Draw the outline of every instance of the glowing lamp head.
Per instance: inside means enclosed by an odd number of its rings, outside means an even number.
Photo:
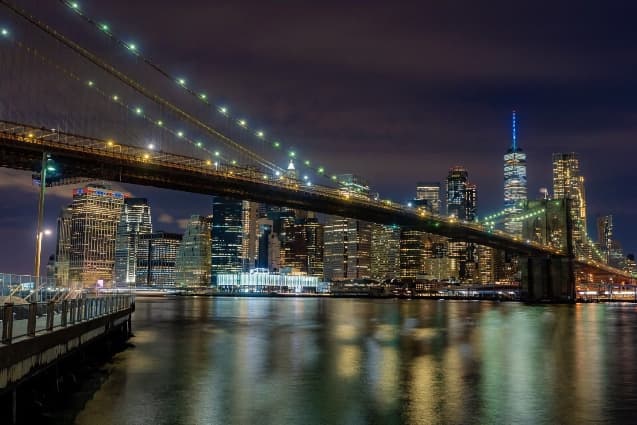
[[[264,137],[264,132],[262,131],[257,131],[256,133],[257,137],[262,138]]]
[[[147,146],[149,150],[153,150],[155,149],[155,145],[152,143],[148,144]]]
[[[182,138],[184,136],[184,132],[182,131],[178,131],[177,134],[178,137]]]
[[[214,154],[217,158],[218,157],[220,156],[220,152],[219,151],[215,151]]]
[[[71,8],[77,10],[79,9],[79,4],[76,2],[71,2],[70,5]]]
[[[114,101],[118,101],[119,99],[120,98],[116,95],[113,95],[112,98]]]
[[[136,109],[135,107],[135,112],[137,115],[141,115],[143,111],[141,108],[137,107]]]
[[[227,114],[228,111],[226,107],[223,106],[219,108],[219,112],[224,115]]]
[[[53,234],[51,233],[53,232],[49,229],[45,229],[44,231],[43,229],[43,234],[48,236],[49,235]]]
[[[132,51],[136,51],[137,49],[137,48],[136,44],[132,43],[128,43],[127,45],[128,49]]]
[[[200,97],[202,100],[206,100],[207,99],[207,95],[205,93],[201,93],[200,96]]]
[[[323,174],[324,173],[324,169],[323,167],[319,167],[317,171],[318,171],[319,174]]]
[[[0,34],[5,37],[9,35],[9,31],[7,29],[3,28],[0,30]]]
[[[196,146],[201,148],[202,146],[202,142],[198,142],[197,141]]]
[[[109,27],[108,25],[104,23],[105,24],[101,24],[100,27],[103,31],[109,31]]]
[[[180,79],[177,79],[178,84],[182,86],[185,86],[186,82],[187,81],[183,78],[178,78]]]
[[[240,119],[238,122],[239,126],[244,127],[248,126],[247,125],[247,124],[246,120]]]

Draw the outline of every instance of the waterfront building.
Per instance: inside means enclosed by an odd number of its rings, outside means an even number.
[[[364,221],[330,215],[324,227],[324,250],[323,259],[325,280],[329,281],[347,279],[370,277],[371,224]]]
[[[137,251],[140,240],[140,236],[152,233],[151,211],[146,198],[126,198],[123,204],[119,222],[117,226],[115,246],[115,260],[113,272],[113,280],[115,285],[130,286],[135,284],[137,260]]]
[[[526,154],[519,146],[517,140],[517,132],[518,128],[517,123],[516,112],[513,110],[512,119],[512,136],[511,145],[504,157],[504,207],[507,213],[504,217],[504,227],[506,232],[520,237],[522,233],[522,226],[520,221],[513,218],[519,216],[523,208],[523,202],[527,200],[527,168],[526,163],[527,159]]]
[[[578,257],[585,259],[591,254],[586,251],[587,244],[586,203],[584,185],[584,178],[580,172],[580,168],[579,159],[576,153],[553,153],[553,190],[555,199],[567,199],[570,213],[574,248]]]
[[[371,231],[370,266],[370,276],[375,279],[383,280],[396,278],[400,276],[400,240],[401,230],[399,226],[372,224]]]
[[[176,261],[181,241],[183,235],[159,231],[153,233],[140,235],[137,251],[136,266],[136,279],[135,281],[137,286],[151,286],[158,287],[175,286],[176,282]]]
[[[244,213],[243,201],[224,197],[215,197],[213,201],[212,226],[212,268],[211,273],[214,284],[216,275],[222,273],[236,273],[242,271],[244,263],[243,224]]]
[[[131,197],[129,194],[111,190],[105,186],[97,185],[89,185],[82,188],[78,188],[73,191],[73,200],[71,206],[71,243],[69,253],[69,286],[75,288],[110,287],[112,283],[112,276],[115,259],[115,246],[116,232],[125,198]]]
[[[55,275],[57,286],[62,287],[69,287],[70,249],[71,251],[72,229],[72,203],[62,209],[57,219],[57,238],[55,260]]]
[[[441,210],[440,206],[441,202],[440,197],[440,191],[441,189],[440,182],[418,182],[416,189],[416,196],[414,206],[422,208],[432,214],[439,215]]]
[[[211,261],[213,257],[211,254],[211,244],[212,218],[197,215],[193,215],[189,220],[178,251],[175,263],[176,271],[176,284],[180,286],[189,286],[194,287],[205,286],[209,286],[211,281]]]
[[[310,276],[303,274],[273,273],[265,269],[254,269],[249,272],[229,273],[224,273],[217,275],[217,286],[219,290],[227,292],[252,293],[282,292],[291,293],[316,293],[319,285],[319,278],[316,276]]]

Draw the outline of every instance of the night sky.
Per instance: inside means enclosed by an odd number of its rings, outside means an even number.
[[[478,188],[479,216],[502,209],[503,187],[502,157],[510,142],[510,110],[519,111],[519,144],[528,155],[529,197],[537,197],[539,187],[551,187],[551,152],[579,152],[586,183],[590,235],[595,239],[594,216],[613,213],[616,233],[626,253],[637,251],[637,230],[632,222],[637,212],[637,188],[634,169],[637,129],[637,54],[636,2],[627,0],[606,2],[502,1],[477,2],[473,0],[401,2],[354,1],[290,2],[185,0],[178,2],[139,0],[79,1],[88,14],[106,19],[121,34],[137,41],[145,53],[168,70],[192,80],[281,140],[291,141],[308,157],[337,173],[351,172],[365,176],[382,197],[404,201],[414,196],[416,181],[443,181],[450,166],[464,165]],[[38,189],[31,185],[30,173],[0,169],[0,272],[31,273]],[[135,195],[150,198],[155,228],[176,232],[189,214],[210,214],[211,200],[207,197],[142,187],[123,186]],[[90,48],[111,52],[118,62],[132,60],[57,2],[42,6],[38,0],[26,0],[19,3],[57,29]],[[52,229],[61,206],[70,201],[71,187],[52,190],[47,200],[46,225]],[[6,115],[16,86],[6,77],[0,84],[0,112]],[[18,21],[5,9],[0,7],[0,26],[13,26]],[[54,236],[44,244],[43,255],[54,253]],[[22,24],[15,31],[17,37],[29,28]],[[0,62],[3,75],[11,64]],[[27,109],[21,119],[32,120]]]

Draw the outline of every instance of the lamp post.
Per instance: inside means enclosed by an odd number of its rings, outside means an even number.
[[[34,275],[36,295],[39,284],[40,276],[41,246],[43,232],[42,228],[44,209],[44,203],[46,183],[47,165],[47,161],[48,157],[46,152],[43,151],[40,174],[40,186],[38,208],[37,226],[36,235],[36,248],[34,264]]]

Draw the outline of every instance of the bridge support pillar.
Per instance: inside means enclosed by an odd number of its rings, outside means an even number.
[[[575,282],[572,259],[563,257],[552,257],[532,257],[522,258],[520,262],[521,276],[521,297],[523,301],[534,302],[547,302],[570,303],[575,302]]]

